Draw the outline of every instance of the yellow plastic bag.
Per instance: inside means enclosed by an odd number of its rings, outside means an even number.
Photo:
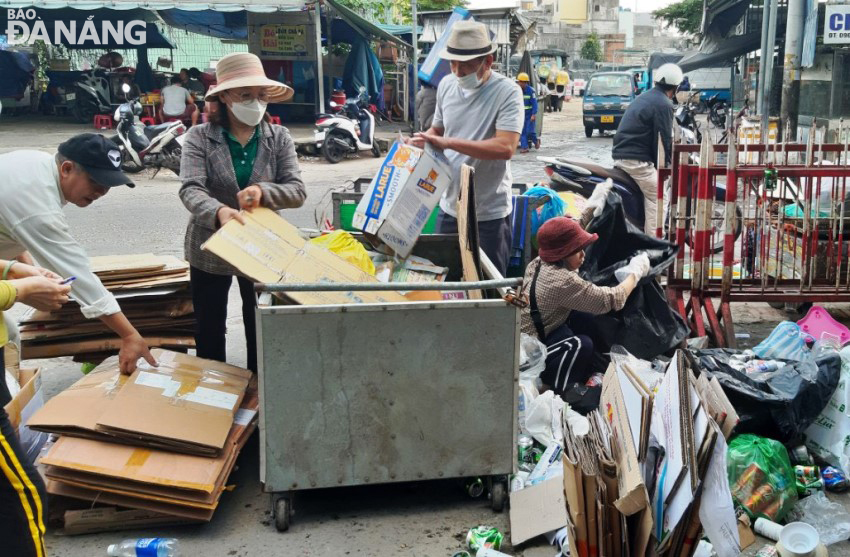
[[[353,264],[362,270],[374,276],[376,271],[373,263],[363,245],[359,242],[348,232],[344,230],[337,230],[333,232],[310,240],[311,243],[321,246],[336,254],[347,261]]]

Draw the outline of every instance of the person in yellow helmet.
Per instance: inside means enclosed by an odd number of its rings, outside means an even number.
[[[523,93],[525,116],[523,130],[520,139],[521,153],[529,153],[529,145],[533,145],[535,149],[539,149],[540,142],[536,134],[536,117],[538,109],[537,97],[535,91],[530,85],[530,80],[527,73],[522,72],[517,75],[517,82]]]

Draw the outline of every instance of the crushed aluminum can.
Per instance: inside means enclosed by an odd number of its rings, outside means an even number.
[[[823,483],[826,490],[833,492],[842,492],[850,488],[850,483],[841,470],[831,466],[823,469],[822,474]]]
[[[534,443],[533,439],[527,435],[519,435],[517,441],[517,459],[519,463],[533,464],[533,460],[532,451]]]
[[[476,551],[484,547],[490,547],[497,550],[500,548],[503,540],[503,535],[495,528],[487,526],[479,526],[469,530],[466,541],[469,549]]]

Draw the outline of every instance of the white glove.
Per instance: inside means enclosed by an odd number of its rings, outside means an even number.
[[[640,254],[633,256],[627,265],[619,269],[615,270],[615,276],[620,283],[627,279],[630,275],[634,275],[637,281],[638,281],[645,277],[649,273],[650,267],[650,263],[649,258],[645,251],[640,253]]]
[[[613,187],[613,183],[610,178],[603,183],[596,185],[585,207],[593,207],[593,216],[598,217],[601,213],[606,203],[607,197]]]

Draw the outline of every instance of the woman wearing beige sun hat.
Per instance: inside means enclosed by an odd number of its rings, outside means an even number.
[[[303,206],[306,196],[293,141],[286,127],[270,124],[266,112],[267,104],[286,101],[294,95],[290,86],[267,78],[258,56],[248,53],[234,53],[221,58],[216,67],[217,84],[209,90],[205,98],[209,107],[209,122],[190,128],[183,145],[180,198],[191,214],[185,238],[185,256],[190,264],[192,291],[196,325],[195,337],[198,357],[226,361],[225,336],[228,294],[234,275],[238,281],[242,299],[247,348],[247,367],[256,372],[257,366],[253,284],[234,268],[213,254],[201,250],[201,245],[221,226],[232,219],[243,222],[243,213],[262,206],[276,211]]]

